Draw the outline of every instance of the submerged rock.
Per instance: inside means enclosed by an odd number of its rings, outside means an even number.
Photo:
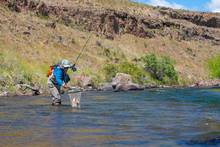
[[[187,144],[192,145],[220,145],[220,136],[219,132],[212,132],[214,133],[210,133],[199,136],[187,142]]]

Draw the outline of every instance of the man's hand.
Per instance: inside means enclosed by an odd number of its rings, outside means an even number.
[[[65,85],[64,83],[63,88],[69,90],[70,88],[66,83]]]
[[[67,92],[70,88],[67,84],[65,84],[61,87],[60,92],[62,94],[63,94]]]
[[[71,68],[73,72],[77,71],[77,69],[74,64]]]

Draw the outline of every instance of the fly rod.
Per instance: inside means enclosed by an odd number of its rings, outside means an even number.
[[[91,38],[92,34],[90,34],[86,42],[81,50],[81,51],[77,57],[75,61],[73,66],[75,66],[77,63],[80,57],[83,53],[85,49],[87,44]]]

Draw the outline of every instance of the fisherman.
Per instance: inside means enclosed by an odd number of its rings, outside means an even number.
[[[70,67],[73,71],[76,71],[76,69],[74,65],[69,61],[65,59],[64,58],[61,62],[56,65],[52,66],[48,72],[48,86],[50,90],[50,92],[52,96],[52,105],[61,105],[61,95],[65,89],[67,90],[71,88],[66,84],[70,81],[70,78],[67,72]]]

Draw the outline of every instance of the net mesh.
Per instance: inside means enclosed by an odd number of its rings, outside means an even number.
[[[80,106],[81,92],[76,92],[74,93],[70,93],[68,94],[70,101],[71,106],[74,108],[79,108]]]

